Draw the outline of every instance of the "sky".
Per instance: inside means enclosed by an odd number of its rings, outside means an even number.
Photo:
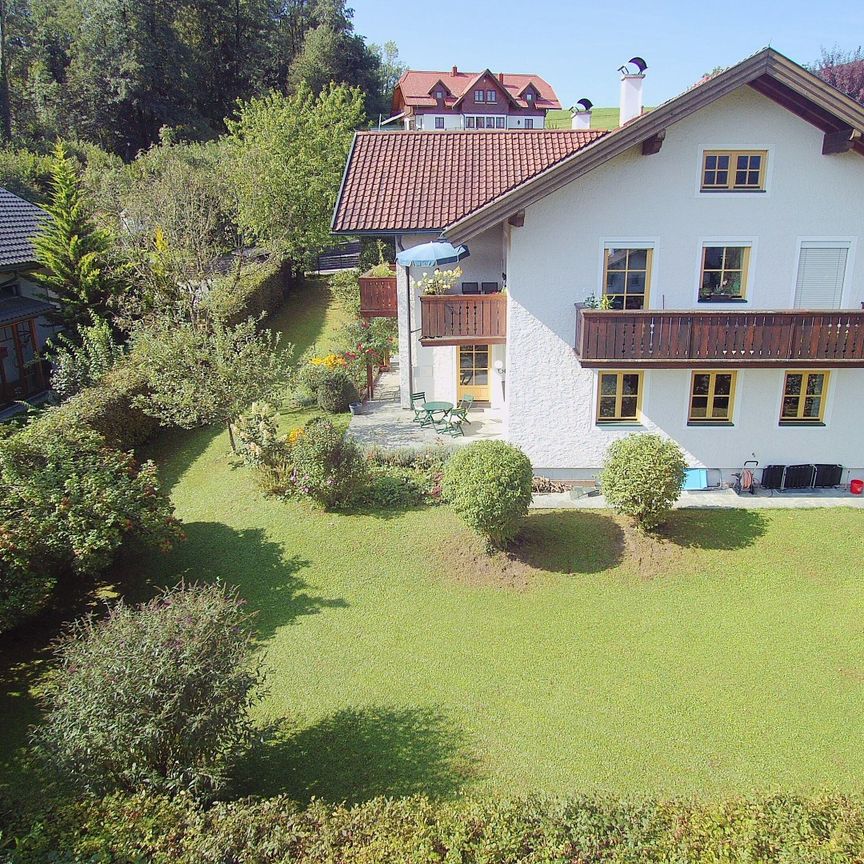
[[[784,3],[734,0],[718,3],[611,0],[589,3],[543,0],[441,0],[431,3],[386,0],[348,0],[355,12],[355,29],[370,42],[396,41],[402,61],[413,69],[448,69],[454,65],[467,71],[524,72],[540,74],[554,87],[564,108],[587,96],[597,107],[618,105],[618,67],[637,54],[647,61],[644,103],[653,106],[679,93],[717,66],[729,66],[769,44],[795,61],[808,65],[818,59],[823,47],[850,50],[864,44],[864,3],[859,0],[790,0]]]

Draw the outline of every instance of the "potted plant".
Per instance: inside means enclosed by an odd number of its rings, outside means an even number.
[[[459,266],[451,270],[440,270],[436,268],[431,274],[424,272],[422,278],[416,281],[416,285],[424,296],[441,295],[449,293],[463,274],[462,270]]]

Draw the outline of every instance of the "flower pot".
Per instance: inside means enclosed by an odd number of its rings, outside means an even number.
[[[358,415],[361,413],[362,403],[358,402],[349,403],[349,409],[352,415]]]

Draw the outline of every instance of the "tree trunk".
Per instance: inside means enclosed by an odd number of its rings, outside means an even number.
[[[237,451],[233,430],[232,424],[230,420],[226,422],[229,435],[230,444],[231,446],[232,452],[236,453]]]
[[[8,9],[6,0],[0,0],[0,141],[5,144],[9,143],[12,137],[10,96],[8,66],[8,58],[7,43],[8,39],[7,24]]]

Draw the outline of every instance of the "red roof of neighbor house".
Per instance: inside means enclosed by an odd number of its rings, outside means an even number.
[[[405,105],[411,107],[436,107],[437,101],[430,93],[440,80],[451,94],[443,101],[447,107],[451,107],[466,93],[471,89],[478,77],[484,73],[457,71],[454,75],[452,70],[446,72],[410,70],[404,73],[397,84],[396,91],[401,93]],[[538,75],[502,73],[491,75],[507,92],[515,103],[523,108],[535,108],[543,110],[560,109],[561,106],[551,85]],[[525,88],[532,83],[538,95],[533,103],[527,102],[522,95]],[[396,99],[396,93],[394,93],[394,106]]]
[[[333,218],[333,231],[348,233],[383,232],[399,233],[412,230],[439,230],[522,183],[606,134],[603,130],[492,130],[488,131],[358,132],[355,136]]]

